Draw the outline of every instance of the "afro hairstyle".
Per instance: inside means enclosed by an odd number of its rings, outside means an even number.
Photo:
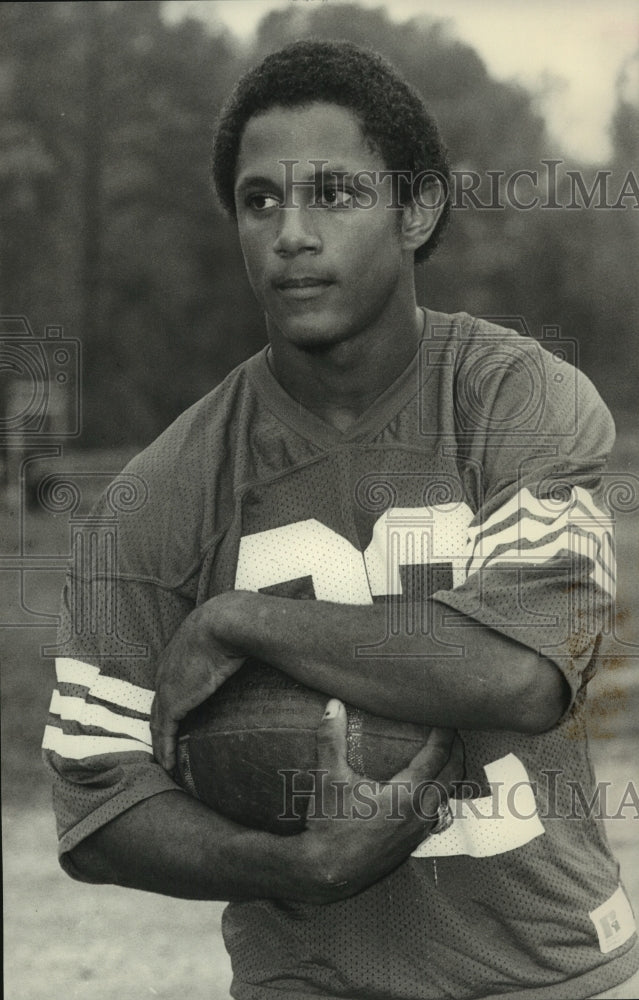
[[[267,57],[239,80],[220,114],[213,148],[212,167],[213,180],[220,203],[233,218],[236,213],[234,190],[237,163],[243,132],[250,119],[275,107],[294,108],[318,102],[334,103],[353,112],[359,121],[364,137],[382,157],[387,170],[408,172],[413,178],[424,172],[432,173],[439,178],[447,195],[450,188],[450,170],[447,153],[435,122],[417,91],[400,76],[392,65],[375,52],[345,41],[302,40],[291,44]],[[442,213],[429,240],[415,251],[415,264],[425,260],[435,249],[449,218],[451,202],[446,198]],[[404,195],[404,204],[411,198],[409,193]]]

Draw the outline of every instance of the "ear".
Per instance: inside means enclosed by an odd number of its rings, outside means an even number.
[[[410,202],[404,206],[402,220],[402,239],[403,249],[413,252],[429,240],[443,211],[447,195],[440,180],[431,175],[420,189],[413,191],[413,196]]]

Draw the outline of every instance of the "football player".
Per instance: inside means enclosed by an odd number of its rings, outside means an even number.
[[[280,997],[455,998],[531,997],[540,1000],[609,996],[639,968],[634,919],[601,825],[574,809],[574,787],[590,802],[594,788],[583,721],[584,694],[615,587],[610,523],[600,477],[613,440],[612,420],[588,379],[528,338],[462,313],[448,315],[417,307],[413,266],[432,252],[447,221],[449,174],[445,150],[421,99],[381,57],[348,44],[304,41],[271,55],[239,82],[219,121],[213,175],[221,202],[235,218],[251,287],[264,311],[269,344],[181,417],[125,470],[121,482],[144,483],[144,500],[118,519],[116,562],[96,549],[96,531],[81,540],[67,585],[58,678],[43,747],[54,778],[62,864],[72,877],[188,897],[231,900],[222,923],[239,1000]],[[250,658],[259,658],[330,698],[318,736],[320,762],[349,804],[356,777],[345,761],[345,702],[378,715],[435,726],[430,740],[401,778],[448,788],[458,772],[460,739],[470,797],[453,800],[453,824],[442,830],[432,802],[405,802],[400,819],[389,820],[381,787],[371,820],[326,811],[297,836],[284,838],[231,823],[185,793],[172,778],[178,722]],[[98,520],[112,510],[113,487],[95,510]]]

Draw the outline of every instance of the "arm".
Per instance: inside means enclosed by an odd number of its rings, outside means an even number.
[[[388,638],[389,616],[387,605],[355,606],[283,599],[250,592],[230,592],[208,602],[200,620],[204,635],[235,649],[273,664],[300,682],[343,699],[373,713],[421,724],[485,730],[503,729],[535,733],[551,728],[559,719],[568,701],[567,687],[556,665],[531,649],[434,601],[429,602],[430,626],[427,634],[406,629]]]
[[[533,650],[431,600],[431,627],[426,635],[405,629],[386,642],[389,615],[385,605],[346,605],[272,597],[257,593],[234,591],[214,597],[195,610],[178,630],[161,656],[151,722],[156,757],[169,772],[175,765],[175,741],[179,720],[218,688],[248,655],[276,665],[296,680],[382,716],[434,726],[492,730],[499,729],[536,733],[554,726],[570,701],[568,687],[557,666]],[[412,606],[413,620],[418,616],[416,606]],[[377,655],[366,654],[370,646]]]
[[[448,731],[433,731],[426,746],[396,779],[416,789],[411,799],[400,797],[403,820],[386,821],[392,805],[389,786],[379,788],[375,797],[378,807],[371,818],[343,820],[341,812],[352,803],[351,788],[361,779],[346,764],[346,714],[342,705],[333,699],[318,729],[318,767],[327,771],[318,818],[308,819],[307,829],[297,836],[283,837],[245,828],[224,818],[181,791],[168,791],[136,804],[77,845],[71,854],[75,873],[82,878],[186,898],[203,899],[277,898],[316,903],[332,902],[360,891],[400,864],[432,828],[451,781],[462,775],[461,746]],[[337,812],[331,792],[347,784],[346,797],[340,800],[340,819],[330,819]]]
[[[71,859],[78,876],[85,880],[111,883],[177,897],[195,899],[231,899],[245,897],[282,895],[293,899],[300,890],[302,879],[292,879],[290,864],[285,864],[282,848],[288,846],[283,838],[244,828],[226,820],[183,792],[176,790],[157,795],[138,803],[92,834],[73,849]]]

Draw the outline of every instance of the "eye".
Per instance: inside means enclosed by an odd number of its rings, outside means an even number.
[[[257,212],[264,212],[279,206],[280,200],[274,195],[261,193],[257,193],[248,196],[246,199],[247,206]]]
[[[330,185],[322,188],[317,194],[316,203],[322,205],[332,208],[349,208],[353,207],[354,193],[344,186],[334,185]]]

